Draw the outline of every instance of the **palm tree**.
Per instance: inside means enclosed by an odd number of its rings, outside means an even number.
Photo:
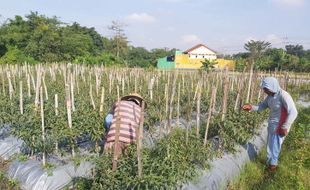
[[[252,59],[255,59],[260,57],[263,52],[269,48],[270,48],[271,44],[271,43],[263,41],[257,41],[251,40],[247,42],[244,46],[245,49],[250,52],[250,55]]]
[[[206,60],[202,61],[202,65],[203,64],[201,68],[202,68],[208,71],[214,69],[215,67],[213,66],[217,64],[217,61],[215,60],[204,59]]]

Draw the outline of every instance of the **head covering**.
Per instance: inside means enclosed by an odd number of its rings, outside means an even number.
[[[134,99],[138,101],[140,105],[141,107],[142,105],[142,101],[144,101],[145,106],[144,106],[146,109],[147,105],[142,96],[136,93],[133,93],[122,97],[121,100],[127,100]]]
[[[263,79],[260,86],[262,87],[260,88],[266,88],[270,91],[274,93],[278,93],[281,89],[277,79],[273,77],[267,77]]]

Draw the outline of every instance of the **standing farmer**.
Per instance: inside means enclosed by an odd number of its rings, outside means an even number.
[[[141,116],[142,112],[143,112],[146,105],[143,98],[138,94],[131,94],[121,98],[120,101],[116,102],[108,114],[105,119],[105,125],[107,132],[104,150],[108,152],[114,149],[113,160],[113,169],[116,169],[116,163],[118,158],[126,147],[128,145],[135,142],[138,135],[138,131],[139,126],[143,120]]]
[[[271,109],[270,110],[268,124],[267,150],[267,162],[269,171],[275,171],[277,167],[279,155],[281,150],[281,146],[286,136],[287,136],[291,126],[297,116],[297,110],[294,102],[292,98],[289,93],[280,88],[279,84],[276,78],[272,77],[267,77],[262,80],[261,87],[264,92],[268,95],[263,102],[255,106],[249,104],[243,106],[243,110],[252,111],[261,111],[267,108]]]

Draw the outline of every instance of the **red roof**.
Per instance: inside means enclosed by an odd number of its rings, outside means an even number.
[[[205,45],[201,44],[199,44],[185,51],[184,52],[184,53],[188,53],[200,47],[204,47],[215,53],[218,53]]]

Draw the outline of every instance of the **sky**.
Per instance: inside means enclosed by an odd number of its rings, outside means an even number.
[[[82,26],[95,27],[98,32],[104,36],[108,37],[112,37],[112,33],[108,28],[114,20],[118,21],[124,24],[125,33],[131,45],[138,47],[144,47],[149,50],[155,48],[176,48],[182,50],[186,50],[197,44],[202,43],[222,54],[231,54],[240,52],[244,52],[244,44],[249,40],[262,40],[270,42],[273,47],[283,47],[288,44],[298,44],[303,45],[305,49],[310,49],[310,0],[83,0],[0,0],[0,23],[17,15],[25,16],[32,11],[36,11],[41,14],[51,17],[56,15],[60,20],[69,24],[76,22],[80,23]]]

